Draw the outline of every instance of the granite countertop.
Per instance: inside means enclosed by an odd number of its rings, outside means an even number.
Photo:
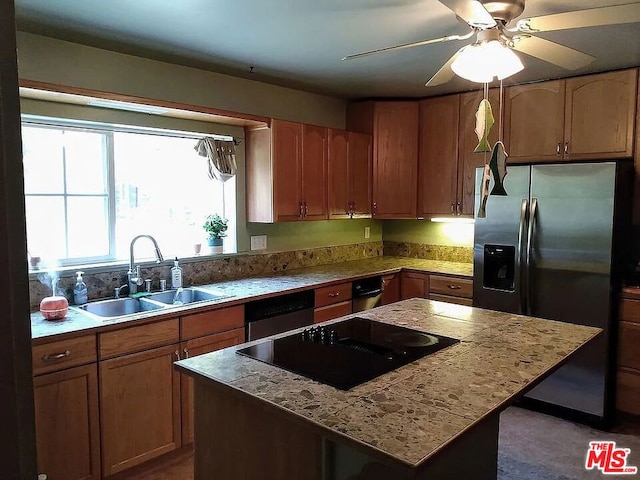
[[[627,287],[623,287],[621,297],[624,298],[634,300],[640,300],[640,286],[629,286]]]
[[[151,311],[110,319],[99,319],[80,311],[70,308],[66,317],[58,321],[46,321],[38,311],[31,314],[31,323],[32,339],[38,341],[61,335],[77,335],[118,328],[127,323],[144,320],[153,321],[184,314],[241,304],[251,300],[333,284],[373,275],[391,273],[405,269],[437,274],[472,277],[472,264],[408,258],[384,256],[298,269],[266,276],[261,276],[225,281],[202,286],[213,289],[231,296],[220,300],[180,306],[169,306],[160,310]]]
[[[574,351],[599,333],[600,329],[415,298],[336,319],[327,324],[355,316],[406,326],[427,332],[458,338],[461,342],[347,391],[342,391],[281,369],[235,353],[239,346],[176,362],[178,369],[198,379],[232,388],[239,394],[253,397],[304,421],[330,439],[366,449],[369,455],[412,468],[417,467],[482,419],[505,408],[533,382],[555,367]]]

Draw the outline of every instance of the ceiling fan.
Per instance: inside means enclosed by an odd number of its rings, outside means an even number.
[[[534,35],[541,32],[616,24],[640,22],[640,2],[581,10],[522,19],[512,22],[524,12],[526,0],[437,0],[455,13],[458,19],[467,23],[471,30],[466,35],[452,35],[388,47],[346,56],[342,60],[350,60],[380,53],[437,43],[471,39],[475,34],[477,42],[461,47],[431,78],[425,86],[436,86],[448,82],[455,74],[476,82],[487,83],[495,78],[502,79],[522,70],[523,66],[514,50],[533,56],[564,68],[573,70],[586,66],[594,60],[593,56]]]

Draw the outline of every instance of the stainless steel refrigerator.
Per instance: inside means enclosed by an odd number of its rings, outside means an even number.
[[[527,393],[526,398],[537,404],[589,423],[606,427],[611,418],[614,386],[612,381],[614,376],[616,294],[627,250],[624,237],[628,225],[632,174],[626,162],[559,164],[509,166],[504,181],[507,196],[490,195],[486,201],[486,218],[478,218],[482,167],[476,171],[476,187],[474,251],[474,306],[603,328],[604,332],[581,350],[569,362]]]

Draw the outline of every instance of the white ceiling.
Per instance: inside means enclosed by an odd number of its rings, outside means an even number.
[[[436,0],[181,0],[170,1],[139,0],[15,0],[18,29],[93,46],[345,98],[384,97],[421,97],[472,89],[479,86],[458,78],[440,87],[425,88],[424,84],[455,51],[471,40],[423,46],[344,62],[340,59],[348,54],[446,35],[468,33],[468,27],[456,19],[455,14]],[[595,56],[597,60],[585,69],[569,71],[520,53],[526,69],[507,82],[514,83],[569,76],[640,65],[640,23],[605,27],[595,27],[537,34]],[[530,17],[575,10],[633,2],[629,0],[527,0],[524,16]],[[250,66],[254,66],[254,74],[249,73]]]

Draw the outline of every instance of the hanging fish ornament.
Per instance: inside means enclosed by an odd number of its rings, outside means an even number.
[[[480,103],[477,111],[475,115],[476,117],[476,121],[475,132],[478,138],[479,142],[473,153],[491,152],[491,148],[488,139],[489,132],[495,121],[490,103],[487,99],[483,99]]]
[[[490,195],[499,195],[506,196],[507,194],[503,184],[507,172],[506,165],[508,155],[505,150],[504,145],[501,141],[497,141],[494,145],[489,165],[494,181],[494,185],[491,191]]]

